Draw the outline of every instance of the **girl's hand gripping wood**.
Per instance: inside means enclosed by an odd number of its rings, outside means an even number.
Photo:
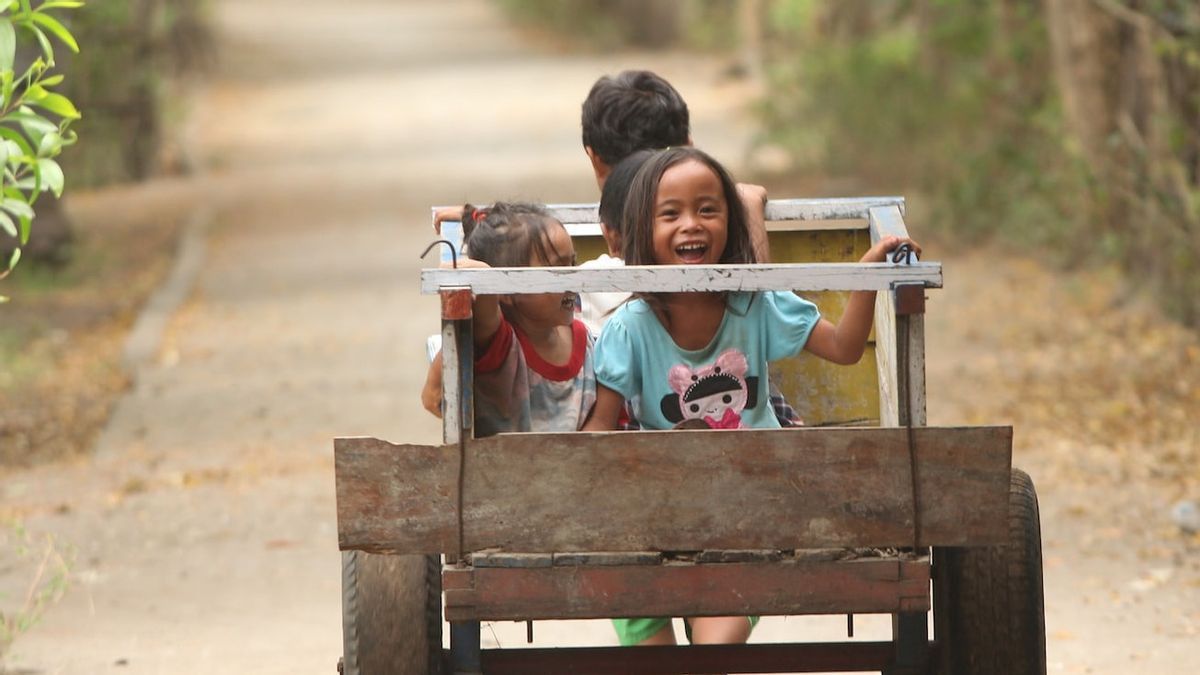
[[[824,359],[843,365],[853,365],[861,359],[873,324],[875,296],[875,291],[853,291],[841,319],[836,325],[822,318],[813,329],[805,346],[806,350]],[[916,255],[920,255],[921,247],[908,237],[887,236],[881,239],[864,254],[859,262],[868,263],[886,262],[888,253],[905,243],[911,246]]]

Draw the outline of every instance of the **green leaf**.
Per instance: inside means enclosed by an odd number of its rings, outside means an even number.
[[[65,76],[60,74],[44,78],[39,82],[42,86],[47,88],[59,85],[65,80]]]
[[[18,123],[33,140],[38,143],[43,135],[58,131],[57,125],[40,115],[34,112],[29,107],[23,107],[0,118],[0,123],[10,121]]]
[[[17,228],[11,217],[6,212],[0,211],[0,228],[7,232],[11,237],[16,238],[19,236]]]
[[[24,94],[24,99],[26,103],[35,103],[44,98],[49,93],[39,84],[34,84],[27,88]]]
[[[63,141],[61,134],[56,131],[45,134],[39,141],[38,153],[38,157],[52,157],[56,155],[60,152]]]
[[[24,156],[23,150],[18,144],[11,140],[3,139],[0,144],[4,146],[4,152],[7,159],[7,163],[16,164],[17,159]]]
[[[0,70],[12,70],[15,62],[16,41],[16,33],[12,24],[8,20],[0,21]]]
[[[53,47],[43,30],[37,26],[29,23],[26,27],[30,29],[35,35],[41,47],[44,56],[48,65],[54,65],[54,54]]]
[[[7,211],[20,219],[31,219],[35,216],[33,210],[28,203],[20,199],[7,198],[0,202],[0,209]]]
[[[81,119],[81,114],[70,100],[66,97],[62,95],[53,93],[45,93],[43,97],[39,99],[30,101],[30,104],[47,110],[62,117],[69,119]],[[53,131],[57,131],[56,125]]]
[[[33,22],[43,27],[54,35],[71,49],[74,53],[79,53],[79,47],[75,39],[70,32],[63,24],[53,17],[39,10],[32,14],[31,18]]]
[[[0,72],[0,97],[3,103],[3,109],[7,109],[14,91],[14,74],[12,70],[4,70]]]
[[[51,159],[41,159],[37,162],[40,172],[40,186],[41,190],[49,190],[57,197],[61,197],[65,184],[65,176],[63,171],[59,164]]]
[[[24,136],[15,130],[6,126],[0,125],[0,137],[10,142],[15,143],[20,153],[14,153],[10,152],[10,157],[14,155],[29,157],[36,157],[32,147]],[[7,121],[7,117],[0,118],[0,122]]]
[[[10,270],[14,268],[19,261],[21,257],[21,249],[19,248],[15,248],[8,262],[8,269]]]
[[[19,216],[18,221],[18,227],[20,235],[19,239],[22,245],[27,244],[29,239],[31,222],[33,217],[32,211],[30,217]]]
[[[60,8],[77,8],[85,6],[85,2],[78,0],[48,0],[39,7],[39,11],[43,11],[47,9]]]

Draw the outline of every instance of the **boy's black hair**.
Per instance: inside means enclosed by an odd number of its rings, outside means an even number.
[[[657,151],[645,149],[636,151],[623,159],[613,167],[604,183],[598,209],[599,219],[607,229],[621,235],[624,229],[623,225],[624,211],[630,187],[639,169]]]
[[[643,70],[626,70],[614,77],[604,76],[596,81],[582,106],[582,143],[593,150],[604,163],[612,167],[637,150],[686,145],[689,139],[689,112],[686,104],[678,92],[669,82],[652,72]]]
[[[475,207],[469,204],[464,206],[462,218],[464,235],[464,247],[468,256],[494,267],[528,267],[535,257],[545,261],[554,260],[547,252],[550,224],[556,222],[542,205],[524,202],[497,202],[489,207]]]

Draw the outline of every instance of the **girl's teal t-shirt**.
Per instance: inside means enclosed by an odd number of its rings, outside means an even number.
[[[714,428],[765,428],[780,427],[768,401],[768,362],[794,355],[803,349],[820,316],[817,306],[789,291],[729,293],[723,320],[710,343],[701,350],[679,349],[645,300],[635,299],[618,308],[605,325],[595,347],[597,382],[621,394],[634,405],[635,415],[645,429],[668,429],[685,420],[701,420]]]

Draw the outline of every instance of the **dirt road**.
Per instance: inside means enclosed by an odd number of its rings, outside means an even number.
[[[516,196],[552,201],[594,201],[595,192],[578,140],[578,106],[595,77],[630,67],[650,67],[674,82],[691,104],[695,140],[736,167],[753,129],[738,108],[746,86],[719,77],[722,64],[668,54],[586,58],[532,46],[482,1],[409,1],[225,0],[218,3],[222,67],[196,98],[189,139],[201,170],[194,178],[148,189],[84,196],[91,200],[161,199],[197,212],[193,254],[201,256],[195,279],[181,278],[186,302],[162,315],[165,331],[138,366],[137,386],[120,404],[91,458],[6,476],[0,494],[32,531],[51,533],[74,550],[73,587],[36,628],[18,639],[7,666],[19,673],[331,673],[340,650],[340,589],[333,506],[332,437],[366,435],[431,443],[440,437],[439,423],[418,409],[416,395],[425,369],[423,337],[436,330],[436,304],[416,292],[418,253],[429,239],[428,206]],[[1047,598],[1051,672],[1190,673],[1200,670],[1196,559],[1145,565],[1108,530],[1071,509],[1090,494],[1074,484],[1061,500],[1056,485],[1042,486],[1047,549]],[[780,619],[763,622],[755,640],[838,638],[843,621]],[[605,622],[539,623],[538,644],[612,644]],[[972,344],[953,323],[931,319],[932,347],[948,359],[970,359]],[[523,643],[523,626],[501,625],[485,630],[485,642]],[[930,388],[948,387],[964,373],[938,367],[931,351]],[[952,421],[968,407],[931,404],[932,421]],[[970,307],[971,299],[947,285],[942,306]],[[879,637],[883,623],[859,622],[859,639]],[[984,264],[966,259],[960,269],[986,277]]]

